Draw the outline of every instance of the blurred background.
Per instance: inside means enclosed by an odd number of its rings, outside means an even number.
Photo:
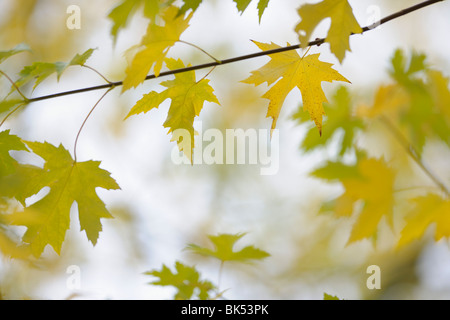
[[[153,80],[123,94],[117,89],[108,94],[91,116],[81,134],[78,149],[78,160],[100,160],[102,168],[109,171],[121,187],[120,191],[97,191],[116,219],[103,220],[103,231],[95,248],[80,231],[75,209],[71,217],[71,226],[59,257],[48,247],[41,259],[32,261],[0,260],[0,287],[3,298],[10,299],[172,299],[173,289],[147,285],[153,279],[142,273],[166,265],[171,268],[177,260],[196,266],[203,277],[217,284],[220,263],[195,256],[183,250],[189,242],[208,246],[207,234],[248,232],[239,244],[253,245],[270,253],[272,257],[252,265],[226,265],[221,278],[221,287],[227,299],[322,299],[324,292],[346,299],[433,299],[450,298],[450,252],[447,241],[435,242],[425,239],[394,253],[391,246],[364,241],[345,246],[352,224],[317,212],[325,198],[340,193],[339,187],[330,186],[308,176],[309,172],[334,154],[332,146],[306,155],[298,148],[307,130],[291,119],[301,100],[300,92],[292,92],[284,104],[278,123],[280,134],[280,169],[275,176],[261,176],[258,165],[175,165],[170,158],[174,146],[162,125],[167,115],[168,100],[157,110],[122,121],[142,93],[162,90],[157,81]],[[110,34],[111,22],[106,16],[120,2],[113,0],[2,0],[0,4],[0,50],[7,50],[22,42],[28,43],[33,52],[14,56],[0,68],[14,78],[24,65],[37,61],[66,61],[90,48],[97,48],[88,63],[112,81],[124,80],[126,63],[123,53],[130,47],[140,42],[148,21],[140,13],[136,14],[114,44]],[[335,69],[352,82],[348,87],[369,103],[380,84],[389,82],[388,70],[391,57],[397,48],[426,53],[429,62],[450,76],[450,44],[446,30],[450,30],[450,3],[445,1],[395,20],[365,34],[352,36],[350,42],[352,50],[341,64],[330,54],[328,45],[310,49],[310,53],[321,52],[321,60],[333,63]],[[271,0],[259,24],[255,0],[241,16],[233,1],[204,0],[181,39],[196,44],[220,60],[260,51],[251,41],[274,42],[280,45],[299,43],[294,29],[299,20],[297,9],[304,1]],[[267,56],[216,68],[208,77],[222,106],[206,103],[200,117],[203,129],[252,128],[269,129],[272,121],[266,118],[267,101],[260,98],[267,88],[239,83],[268,61]],[[27,140],[49,142],[72,150],[76,134],[85,117],[103,92],[95,91],[33,103],[6,123],[3,128]],[[89,69],[72,67],[57,81],[52,77],[29,95],[35,97],[104,83],[100,77]],[[361,26],[419,2],[408,0],[349,1]],[[423,155],[435,172],[440,172],[443,181],[450,181],[449,150],[430,145]],[[209,62],[209,58],[195,49],[179,42],[168,55],[193,64]],[[368,290],[366,268],[374,263],[382,269],[382,290]],[[78,5],[81,9],[81,30],[69,30],[66,26],[68,5]],[[72,265],[80,266],[82,286],[75,290],[67,286],[67,268]],[[326,21],[317,28],[313,38],[325,36],[329,25]],[[338,84],[323,83],[324,92],[334,92]],[[2,96],[9,91],[9,83],[1,77]],[[198,80],[210,70],[197,71]],[[386,230],[386,240],[393,236]]]

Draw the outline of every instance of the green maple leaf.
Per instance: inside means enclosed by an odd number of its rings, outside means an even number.
[[[336,56],[341,63],[345,57],[346,51],[350,51],[349,38],[351,34],[362,33],[362,29],[353,14],[352,8],[347,0],[324,0],[315,4],[303,4],[298,10],[301,20],[295,30],[299,35],[300,42],[303,48],[307,46],[311,36],[316,27],[326,18],[331,18],[331,23],[326,40],[330,45],[331,52]]]
[[[24,211],[15,213],[11,219],[15,225],[27,226],[27,230],[23,237],[23,241],[29,244],[34,255],[39,256],[47,245],[51,245],[59,255],[66,232],[70,224],[70,210],[74,202],[77,202],[81,231],[85,231],[89,240],[95,245],[102,228],[100,218],[112,218],[105,205],[96,193],[96,188],[102,188],[110,190],[120,189],[115,180],[110,177],[110,173],[99,168],[100,162],[95,161],[79,162],[74,162],[69,152],[62,146],[56,147],[48,143],[26,142],[27,146],[38,156],[45,160],[44,167],[29,177],[28,181],[24,182],[27,190],[35,192],[49,186],[50,190],[46,196],[24,209]]]
[[[180,9],[178,15],[181,15],[185,13],[190,10],[195,11],[196,11],[202,2],[202,0],[183,0],[184,4],[183,5]],[[233,0],[236,4],[238,11],[242,14],[247,8],[251,2],[253,0]],[[261,21],[262,16],[269,3],[269,0],[260,0],[257,7],[258,9],[259,21]]]
[[[184,2],[183,6],[180,9],[178,15],[183,15],[189,10],[191,10],[196,11],[202,2],[202,0],[185,0],[182,2]]]
[[[17,165],[17,161],[10,156],[10,151],[28,151],[25,145],[19,137],[10,134],[10,130],[0,132],[0,177],[5,176],[14,172]]]
[[[446,116],[448,107],[442,108],[442,104],[447,105],[445,97],[450,95],[448,84],[443,81],[445,78],[437,76],[429,69],[427,64],[425,55],[414,52],[411,55],[409,62],[402,50],[397,49],[391,61],[392,65],[390,72],[391,77],[405,90],[409,97],[407,106],[399,111],[399,121],[401,126],[406,129],[409,139],[420,157],[426,142],[432,136],[437,137],[450,146],[450,140],[447,135],[450,130],[450,122]]]
[[[182,263],[177,261],[175,264],[175,272],[172,272],[167,266],[163,265],[161,271],[155,270],[145,272],[145,274],[159,278],[149,284],[161,286],[172,286],[176,288],[178,292],[174,295],[176,300],[190,300],[198,290],[198,296],[200,300],[205,300],[209,298],[209,292],[214,289],[214,285],[210,281],[204,280],[200,280],[200,273],[193,267],[187,266]]]
[[[0,63],[1,63],[10,57],[19,53],[26,51],[31,51],[30,47],[27,45],[23,43],[21,43],[12,49],[5,51],[0,51]]]
[[[325,122],[326,130],[324,130],[322,136],[319,136],[313,126],[309,125],[309,116],[302,110],[300,110],[292,117],[302,124],[308,123],[309,129],[300,147],[307,152],[314,150],[319,147],[325,146],[337,136],[339,135],[339,144],[337,150],[340,156],[343,156],[346,152],[352,148],[354,138],[358,130],[362,130],[364,127],[363,121],[357,118],[352,115],[353,111],[351,97],[349,90],[345,87],[341,86],[336,92],[332,103],[324,103],[324,109],[327,115]]]
[[[232,0],[236,3],[238,11],[242,14],[247,8],[251,2],[251,0]],[[259,21],[261,21],[262,16],[264,12],[268,5],[269,1],[270,0],[260,0],[257,7],[258,9]]]
[[[270,256],[270,254],[262,250],[258,249],[253,246],[247,246],[242,249],[238,251],[234,251],[234,247],[237,241],[241,239],[246,233],[239,233],[237,234],[219,234],[218,236],[214,236],[210,235],[208,237],[214,246],[214,250],[207,248],[201,247],[197,245],[193,244],[189,244],[186,249],[190,250],[198,254],[211,257],[218,259],[223,262],[227,261],[246,262],[253,260],[260,260]]]
[[[116,43],[119,32],[126,27],[128,23],[134,14],[143,6],[143,10],[144,16],[148,18],[154,22],[156,17],[160,15],[162,10],[171,5],[175,0],[124,0],[118,5],[112,9],[108,16],[112,23],[110,34],[112,35],[114,43]]]
[[[209,80],[205,79],[196,82],[195,71],[187,72],[175,74],[175,79],[162,82],[161,85],[168,88],[160,93],[153,91],[143,96],[130,111],[126,118],[143,112],[145,113],[155,108],[158,108],[161,103],[167,99],[171,99],[171,103],[166,121],[164,123],[164,127],[169,128],[169,133],[174,133],[178,129],[183,129],[189,132],[191,140],[186,141],[174,135],[174,138],[177,142],[180,150],[192,161],[195,131],[193,125],[195,116],[199,116],[205,101],[220,104],[213,92],[213,88],[209,84]],[[169,69],[173,70],[185,67],[181,60],[170,59],[166,59],[166,63]]]
[[[95,49],[87,49],[84,53],[80,54],[76,54],[69,62],[57,62],[53,63],[43,62],[36,62],[29,66],[24,67],[19,74],[20,78],[16,81],[16,86],[20,87],[31,81],[35,79],[35,83],[33,87],[33,90],[43,81],[56,72],[58,82],[63,73],[68,67],[78,65],[83,66],[92,54]]]

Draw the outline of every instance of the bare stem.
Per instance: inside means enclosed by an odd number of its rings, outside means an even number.
[[[77,147],[80,134],[86,123],[89,118],[98,105],[109,92],[115,88],[113,87],[112,87],[107,90],[95,104],[91,109],[88,114],[85,118],[76,136],[75,142],[74,145],[74,163],[78,162],[77,161]]]
[[[109,80],[102,74],[97,70],[94,68],[84,64],[81,66],[89,69],[95,72],[96,73],[104,80],[109,84],[111,84],[113,83]]]
[[[0,126],[1,127],[6,121],[9,117],[22,107],[26,105],[27,103],[28,102],[25,102],[21,103],[15,108],[5,116],[5,118],[1,121]]]
[[[14,81],[4,72],[0,70],[0,74],[2,74],[5,78],[9,79],[8,80],[16,90],[22,97],[25,101],[29,100],[21,91]]]

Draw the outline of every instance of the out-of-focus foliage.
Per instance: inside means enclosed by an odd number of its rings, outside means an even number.
[[[175,220],[186,227],[192,222],[189,213],[200,211],[200,200],[210,199],[210,215],[189,232],[189,252],[220,260],[218,285],[202,279],[198,268],[176,261],[174,271],[164,265],[145,274],[158,278],[152,285],[176,288],[175,299],[220,299],[220,276],[225,262],[259,262],[261,276],[245,264],[239,264],[245,282],[236,275],[239,286],[249,285],[261,294],[260,286],[277,297],[295,297],[313,281],[319,288],[317,299],[333,300],[340,299],[322,292],[337,292],[327,287],[329,278],[357,283],[362,297],[372,297],[365,287],[366,263],[381,265],[383,270],[383,288],[378,297],[395,292],[396,286],[415,285],[420,281],[413,271],[427,242],[435,243],[450,236],[447,216],[450,210],[447,173],[433,170],[438,156],[430,157],[429,149],[438,144],[442,154],[448,153],[450,145],[450,104],[449,75],[428,61],[427,54],[397,49],[392,55],[386,83],[374,84],[369,90],[372,101],[359,92],[360,88],[319,58],[319,53],[304,52],[315,30],[330,17],[331,22],[324,45],[313,50],[329,50],[345,70],[344,59],[350,50],[350,35],[363,32],[349,0],[323,1],[313,4],[302,2],[297,10],[300,21],[289,30],[300,38],[301,54],[292,50],[270,55],[270,62],[250,73],[245,83],[273,86],[262,95],[257,89],[226,82],[232,77],[221,75],[213,68],[200,71],[184,70],[190,66],[189,54],[174,58],[174,46],[181,44],[220,65],[221,61],[194,44],[183,40],[205,1],[123,0],[112,3],[101,1],[83,19],[83,25],[96,26],[96,18],[107,21],[108,38],[115,47],[135,18],[144,18],[141,41],[123,50],[125,58],[110,70],[123,77],[117,82],[111,82],[96,69],[89,67],[106,81],[102,88],[112,90],[121,85],[120,111],[111,112],[117,119],[145,113],[171,100],[164,126],[170,132],[183,128],[190,133],[190,142],[174,136],[181,151],[192,160],[196,130],[194,119],[206,113],[211,123],[222,130],[242,125],[252,127],[263,126],[264,98],[270,100],[267,116],[272,118],[272,131],[277,129],[282,107],[295,87],[299,88],[303,104],[296,109],[293,124],[305,132],[298,152],[314,159],[302,188],[296,184],[301,178],[290,171],[285,182],[252,177],[250,166],[189,167],[189,186],[178,186],[182,170],[166,164],[158,177],[141,175],[148,185],[158,185],[150,192],[137,183],[135,190],[162,202],[157,193],[166,189],[171,202],[181,202],[183,206]],[[31,97],[37,86],[41,89],[56,75],[57,81],[69,66],[83,67],[94,51],[79,48],[89,34],[89,27],[71,33],[64,26],[68,1],[8,1],[0,23],[1,102],[0,106],[0,252],[5,259],[1,261],[0,297],[32,298],[31,290],[19,291],[13,282],[38,269],[57,270],[67,251],[79,260],[70,238],[71,212],[78,213],[76,223],[94,246],[109,223],[101,219],[114,217],[114,213],[103,200],[105,190],[120,189],[111,172],[101,169],[99,161],[77,161],[77,139],[102,98],[91,104],[71,147],[49,142],[31,142],[26,133],[33,124],[33,114],[28,112],[35,101]],[[243,229],[244,225],[260,232],[255,243],[268,249],[271,254],[252,245],[236,250],[236,244],[246,233],[218,232],[217,236],[208,236],[214,247],[194,245],[213,229]],[[269,1],[234,0],[238,14],[244,14],[254,3],[259,21],[269,8]],[[138,247],[138,221],[118,210],[119,223],[128,224],[134,239],[123,251]],[[159,230],[165,211],[156,205],[145,210]],[[150,157],[120,164],[124,171],[134,167],[136,162],[146,163],[165,151],[152,149]],[[161,92],[141,86],[152,72],[156,83],[168,88]],[[281,39],[270,39],[271,44],[253,41],[263,51],[283,48],[274,44]],[[135,89],[145,91],[137,103],[123,102]],[[162,81],[158,78],[164,70],[169,70],[175,79]],[[344,86],[322,87],[333,80],[347,82]],[[208,182],[204,190],[197,187],[203,178]],[[221,110],[203,107],[208,104],[219,104]],[[290,142],[295,136],[290,133],[281,139]],[[131,202],[138,202],[141,195],[133,194]],[[80,4],[84,8],[95,4],[87,1]],[[320,184],[324,191],[315,191],[315,184]],[[160,248],[166,244],[153,239]],[[133,128],[132,124],[116,132]],[[46,255],[51,246],[55,252]]]

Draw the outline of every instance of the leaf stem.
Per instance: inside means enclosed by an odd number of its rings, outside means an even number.
[[[221,64],[221,60],[216,59],[216,58],[203,49],[196,45],[192,43],[182,40],[177,40],[177,42],[180,42],[191,46],[199,50],[208,56],[216,62],[216,63]]]
[[[8,80],[19,94],[20,94],[25,101],[26,101],[30,100],[24,95],[16,84],[6,73],[1,70],[0,69],[0,74],[2,74],[5,78],[9,79]]]
[[[113,83],[109,80],[102,74],[97,70],[94,68],[88,65],[84,64],[80,66],[90,69],[96,73],[104,80],[109,84],[111,84]]]
[[[220,65],[224,65],[241,61],[252,59],[259,57],[300,49],[302,45],[299,44],[293,45],[259,52],[227,59],[220,61],[214,58],[214,62],[207,63],[178,69],[161,72],[158,77],[162,77],[176,74],[208,68],[211,68]],[[446,1],[444,0],[428,0],[392,14],[366,27],[362,28],[362,33],[372,30],[376,27],[410,13],[439,2]],[[29,99],[29,102],[35,102],[59,97],[97,90],[105,89],[113,87],[122,86],[124,81],[119,81],[102,85],[89,87],[68,91],[38,97]],[[310,41],[307,46],[318,46],[324,43],[326,39],[324,38],[318,38],[313,41]],[[158,78],[153,74],[146,76],[145,80],[148,80]]]
[[[80,134],[86,123],[89,118],[98,105],[109,92],[115,88],[113,85],[112,87],[107,90],[100,98],[91,109],[88,114],[85,118],[77,133],[76,138],[74,144],[74,163],[78,162],[77,161],[77,147]]]
[[[4,119],[1,121],[0,126],[0,127],[5,123],[7,119],[19,109],[27,104],[27,103],[25,100],[24,102],[19,104],[19,105],[6,115]]]

